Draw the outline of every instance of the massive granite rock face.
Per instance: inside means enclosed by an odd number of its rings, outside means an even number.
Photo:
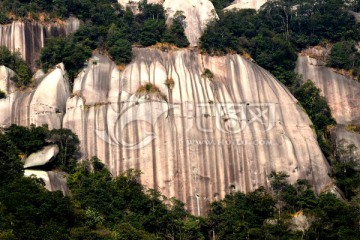
[[[164,5],[163,3],[164,8],[167,12],[168,20],[172,20],[171,19],[177,11],[182,11],[186,17],[185,22],[186,24],[185,29],[185,33],[189,41],[191,46],[197,46],[199,39],[206,28],[207,23],[213,19],[217,18],[216,12],[212,3],[208,0],[185,0],[181,1],[173,0],[165,0]]]
[[[233,191],[251,191],[261,186],[269,187],[269,180],[266,176],[273,171],[283,171],[289,173],[291,183],[302,177],[311,181],[318,193],[332,185],[328,174],[328,165],[321,152],[307,115],[302,111],[297,102],[284,86],[266,71],[255,64],[237,55],[213,57],[198,54],[197,51],[187,50],[163,52],[154,48],[134,49],[134,60],[122,71],[107,57],[98,54],[92,58],[76,79],[71,97],[63,66],[59,64],[51,73],[39,77],[36,88],[11,93],[4,99],[0,100],[0,124],[8,126],[12,123],[29,126],[32,122],[37,125],[48,124],[50,128],[70,128],[79,136],[84,159],[95,155],[102,159],[114,175],[131,168],[140,169],[143,173],[141,180],[147,187],[156,188],[169,197],[175,197],[185,202],[189,210],[196,214],[205,214],[209,202],[220,198]]]
[[[266,0],[235,0],[234,2],[230,4],[231,5],[227,7],[226,10],[239,9],[246,9],[250,8],[251,9],[255,9],[257,10],[268,1]]]
[[[317,61],[307,56],[299,56],[297,63],[296,71],[301,74],[304,81],[310,80],[314,82],[316,86],[320,89],[322,93],[326,98],[331,109],[333,117],[334,117],[338,124],[360,124],[360,82],[353,80],[341,75],[326,67],[321,64],[319,67],[315,62]]]
[[[196,214],[205,214],[208,202],[224,197],[230,191],[250,192],[260,186],[270,187],[267,175],[273,171],[283,171],[289,173],[291,183],[300,178],[307,178],[319,193],[332,183],[328,175],[328,165],[320,150],[308,116],[302,111],[297,102],[287,89],[262,68],[237,55],[218,57],[202,56],[195,51],[185,50],[167,53],[154,49],[134,49],[134,61],[122,71],[106,57],[99,55],[93,58],[75,81],[73,95],[68,99],[62,127],[71,129],[79,136],[84,159],[96,155],[104,161],[114,175],[131,168],[140,169],[143,173],[141,180],[146,186],[157,189],[169,197],[175,197],[185,202],[189,210]],[[157,86],[159,90],[154,90],[153,85]]]
[[[63,64],[59,64],[53,71],[44,77],[40,78],[37,86],[33,89],[18,90],[10,94],[4,99],[0,99],[0,126],[9,126],[10,124],[14,124],[28,126],[32,124],[39,125],[48,124],[50,128],[62,128],[62,119],[65,111],[66,101],[70,94],[68,81],[65,77],[65,72]]]
[[[12,52],[19,51],[21,55],[34,70],[36,64],[36,60],[38,59],[41,48],[44,46],[45,39],[51,37],[64,36],[71,33],[75,32],[79,28],[80,22],[77,18],[72,17],[62,23],[51,23],[43,24],[38,22],[32,21],[16,21],[6,25],[0,25],[0,45],[8,47]]]
[[[184,15],[186,17],[185,22],[185,33],[189,41],[191,46],[197,46],[200,37],[205,29],[208,22],[213,19],[217,18],[217,14],[213,5],[210,0],[185,0],[181,1],[175,0],[148,0],[148,4],[162,4],[167,14],[167,23],[171,25],[171,20],[177,11],[181,11]],[[134,13],[138,13],[139,11],[137,7],[140,0],[131,1],[127,0],[117,0],[123,6],[129,7]]]
[[[350,131],[349,132],[349,127],[346,127],[342,125],[338,125],[334,131],[334,139],[337,146],[341,147],[346,147],[350,145],[354,145],[356,148],[355,150],[354,148],[354,153],[360,160],[360,135],[358,132]]]
[[[325,62],[321,61],[329,54],[330,50],[322,50],[310,49],[305,52],[306,56],[299,56],[297,63],[296,71],[302,75],[303,81],[312,80],[321,91],[321,94],[326,98],[333,115],[338,125],[334,131],[336,134],[335,140],[338,144],[342,143],[346,145],[353,144],[360,150],[360,136],[358,133],[346,131],[348,125],[360,125],[360,82],[348,78],[335,72],[331,69],[326,67]]]

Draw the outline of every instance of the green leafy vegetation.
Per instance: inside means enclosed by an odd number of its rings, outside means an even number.
[[[311,120],[314,125],[318,140],[319,145],[326,157],[328,157],[332,154],[330,138],[330,128],[336,124],[336,123],[331,114],[331,111],[329,107],[325,98],[320,95],[320,90],[310,80],[305,83],[301,85],[294,90],[294,95],[305,109]]]
[[[4,65],[9,68],[16,72],[16,75],[10,80],[14,81],[17,87],[24,87],[28,86],[31,82],[31,78],[32,73],[30,69],[24,60],[21,58],[20,53],[16,52],[17,53],[12,53],[10,50],[3,46],[0,46],[0,65]]]
[[[337,183],[347,197],[347,201],[339,200],[334,194],[324,193],[316,196],[307,180],[298,180],[294,185],[287,182],[288,174],[281,172],[272,172],[268,177],[271,184],[270,189],[261,188],[249,193],[233,192],[221,200],[210,203],[208,217],[194,217],[185,210],[184,204],[175,199],[168,199],[156,190],[146,188],[140,184],[140,170],[128,170],[115,178],[97,157],[77,164],[68,175],[68,185],[71,190],[71,197],[65,197],[59,192],[49,192],[44,189],[42,181],[33,177],[29,178],[23,177],[23,166],[19,158],[20,152],[35,151],[48,142],[61,142],[60,147],[65,150],[64,144],[68,144],[66,152],[75,152],[69,147],[76,144],[69,130],[56,130],[52,133],[45,127],[34,127],[28,128],[12,126],[0,135],[0,239],[67,239],[91,240],[96,239],[114,240],[125,239],[236,239],[356,239],[360,232],[358,199],[360,199],[358,161],[350,148],[339,148],[338,158],[332,173]],[[296,218],[300,216],[301,220],[296,223]]]
[[[202,49],[209,54],[220,55],[230,52],[234,52],[242,54],[248,54],[261,66],[267,69],[277,78],[289,87],[296,84],[296,76],[294,73],[295,62],[297,57],[296,50],[300,50],[310,46],[314,46],[326,42],[335,43],[335,48],[332,54],[332,59],[329,64],[339,68],[345,67],[347,68],[357,66],[358,62],[352,43],[360,40],[360,32],[358,26],[353,17],[347,10],[356,8],[341,0],[321,1],[295,1],[273,0],[267,2],[258,12],[247,9],[236,11],[219,12],[219,19],[211,21],[200,40]],[[213,1],[215,5],[219,4],[223,8],[226,1]],[[356,74],[358,73],[357,67],[354,67]],[[345,59],[346,54],[351,57]],[[336,43],[340,41],[344,41],[341,43]]]
[[[181,11],[177,11],[174,16],[172,20],[172,22],[170,26],[165,32],[163,39],[163,41],[174,45],[178,47],[185,47],[189,46],[189,42],[185,34],[184,27],[185,29],[185,18],[186,18]]]
[[[158,42],[168,42],[179,47],[187,47],[189,43],[184,33],[184,21],[185,17],[180,13],[176,13],[170,28],[165,25],[165,12],[162,5],[154,4],[149,4],[145,1],[139,4],[140,13],[135,15],[128,9],[124,10],[120,8],[120,5],[109,0],[103,0],[95,4],[89,1],[87,4],[81,3],[84,8],[80,8],[78,11],[72,10],[71,12],[76,16],[84,20],[85,22],[76,33],[66,38],[48,39],[44,47],[41,52],[40,65],[45,71],[59,62],[63,62],[69,74],[70,80],[73,80],[83,66],[84,62],[91,56],[93,50],[98,50],[102,52],[107,52],[118,65],[130,63],[132,57],[132,44],[139,44],[146,46],[154,45]],[[73,6],[70,1],[68,4],[64,3],[68,7]],[[92,14],[87,14],[86,8]]]
[[[351,125],[347,125],[346,128],[347,131],[358,133],[360,134],[360,125],[356,125],[350,124]]]
[[[155,85],[151,83],[147,83],[143,85],[141,85],[139,86],[136,92],[136,95],[139,96],[144,96],[149,98],[151,97],[155,97],[155,98],[167,101],[167,96],[161,92],[161,90]]]
[[[360,170],[359,160],[355,154],[356,147],[353,145],[346,145],[343,143],[341,143],[336,150],[335,158],[332,164],[332,170],[331,175],[335,178],[337,186],[342,190],[346,198],[350,200],[359,192],[360,188],[360,175],[359,168]]]
[[[327,65],[334,68],[340,69],[344,69],[350,71],[351,71],[351,75],[355,77],[358,77],[360,73],[360,55],[355,47],[355,42],[353,41],[341,41],[334,44],[331,50],[331,52],[327,60]]]
[[[79,140],[77,136],[68,129],[58,129],[48,130],[47,126],[37,127],[33,125],[29,128],[15,125],[11,125],[11,126],[5,129],[5,133],[10,142],[14,144],[19,154],[26,156],[30,154],[40,150],[45,146],[52,144],[57,144],[59,148],[59,152],[56,158],[50,164],[47,168],[53,169],[62,170],[66,171],[70,173],[75,169],[76,165],[76,160],[79,156]]]
[[[234,0],[211,0],[211,1],[213,4],[217,12],[221,12],[224,8],[230,5],[233,1]]]
[[[210,70],[206,68],[206,70],[205,68],[201,76],[201,77],[206,79],[213,80],[214,76],[214,74],[210,71],[212,70]]]

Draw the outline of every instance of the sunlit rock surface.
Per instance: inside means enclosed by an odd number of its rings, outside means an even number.
[[[316,191],[320,192],[332,184],[328,174],[328,166],[320,150],[308,116],[303,112],[294,98],[273,76],[255,64],[237,55],[214,57],[199,55],[196,51],[184,50],[167,53],[154,49],[134,49],[134,61],[122,71],[106,57],[99,55],[93,58],[75,81],[72,97],[68,99],[62,127],[71,129],[79,136],[84,159],[96,155],[106,163],[113,174],[117,174],[130,168],[140,169],[143,173],[141,180],[146,186],[157,189],[169,197],[175,197],[185,202],[189,210],[196,214],[205,214],[206,208],[209,202],[223,197],[232,191],[249,192],[261,186],[270,187],[267,175],[273,171],[283,171],[289,173],[291,183],[300,178],[307,178],[314,186]],[[139,86],[147,83],[155,84],[160,92],[145,93],[138,90]],[[206,69],[210,69],[211,74],[203,74]]]
[[[65,72],[63,64],[58,64],[54,70],[45,77],[41,77],[36,88],[16,91],[10,94],[4,99],[0,99],[0,126],[7,126],[14,124],[28,126],[32,124],[39,125],[48,124],[49,128],[62,128],[62,119],[65,112],[66,101],[70,94],[69,89],[69,84],[65,76]]]
[[[322,59],[329,54],[330,50],[319,49],[317,50],[313,48],[306,51],[304,56],[299,56],[297,63],[296,71],[302,75],[303,81],[312,80],[321,91],[321,93],[326,99],[332,112],[332,114],[338,124],[335,131],[336,135],[335,140],[338,144],[342,143],[345,145],[353,144],[360,150],[360,134],[353,132],[346,131],[346,126],[354,124],[360,126],[360,82],[348,78],[335,72],[331,69],[326,67]],[[318,58],[316,59],[309,56],[311,56]],[[360,156],[359,152],[356,153]]]
[[[162,4],[166,12],[167,16],[167,23],[171,25],[171,20],[177,11],[181,11],[185,17],[185,33],[189,41],[191,46],[197,46],[200,38],[202,34],[205,29],[208,22],[213,19],[218,17],[213,5],[210,0],[184,0],[180,1],[176,0],[148,0],[148,4]],[[140,13],[137,7],[140,0],[131,1],[127,0],[117,0],[123,6],[129,7],[135,14]]]
[[[6,25],[0,25],[0,44],[7,47],[14,52],[18,51],[21,55],[33,69],[36,65],[36,60],[38,59],[41,48],[44,46],[45,39],[51,37],[64,36],[74,32],[79,28],[80,22],[77,18],[72,17],[62,23],[50,23],[44,24],[33,21],[23,21],[25,22],[16,21]]]
[[[360,82],[348,78],[335,72],[327,67],[314,65],[312,58],[305,56],[299,56],[297,63],[296,71],[301,74],[304,81],[309,80],[313,81],[317,87],[321,89],[322,96],[325,96],[331,109],[333,117],[334,117],[338,124],[360,124]]]
[[[37,152],[33,153],[25,159],[24,160],[24,168],[27,168],[39,166],[43,166],[47,164],[53,160],[57,155],[59,151],[59,147],[55,144],[56,145],[50,145],[45,147],[41,150]]]
[[[227,7],[226,10],[241,9],[255,9],[257,10],[268,1],[266,0],[235,0],[234,2],[230,4],[231,5]]]
[[[354,153],[360,160],[360,135],[358,132],[350,131],[345,127],[346,126],[340,125],[336,127],[335,132],[335,137],[336,145],[340,147],[342,147],[341,146],[346,148],[348,146],[353,145],[357,148],[354,149]]]
[[[15,76],[15,72],[12,70],[4,66],[0,66],[0,90],[7,94],[14,92],[16,90],[15,83],[10,79]]]
[[[213,4],[208,0],[184,0],[180,1],[176,0],[165,0],[164,5],[163,3],[164,8],[167,12],[168,17],[169,21],[174,15],[178,11],[182,11],[185,17],[186,15],[185,22],[186,24],[185,29],[185,33],[189,41],[192,46],[197,46],[199,39],[206,28],[207,23],[217,17]]]
[[[66,174],[62,172],[55,171],[51,171],[47,172],[38,170],[25,170],[23,174],[27,177],[35,177],[43,181],[45,185],[44,187],[49,191],[60,191],[65,195],[69,195],[70,193],[68,186],[67,188],[66,179]]]

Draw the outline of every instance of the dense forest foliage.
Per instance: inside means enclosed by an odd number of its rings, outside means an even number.
[[[0,66],[3,65],[9,68],[15,72],[17,74],[10,79],[19,87],[23,86],[27,86],[31,83],[32,73],[30,69],[24,60],[23,60],[18,52],[14,53],[13,53],[5,47],[4,46],[0,46]]]
[[[227,11],[218,11],[219,18],[211,21],[200,40],[202,51],[212,55],[221,55],[229,53],[238,53],[254,60],[261,66],[268,70],[279,80],[286,85],[298,100],[308,114],[314,125],[321,148],[326,156],[330,157],[330,144],[329,131],[336,123],[332,117],[325,98],[320,96],[320,91],[310,81],[302,85],[301,77],[294,72],[298,52],[308,47],[319,45],[325,47],[332,46],[331,52],[325,60],[326,64],[330,67],[347,70],[350,76],[357,78],[360,72],[360,56],[354,44],[360,40],[360,28],[350,10],[359,10],[359,1],[350,2],[342,0],[319,1],[309,0],[302,1],[294,0],[270,0],[258,11],[250,9]],[[228,4],[227,1],[213,1],[214,5],[222,7]]]
[[[172,44],[178,47],[187,47],[189,44],[184,32],[184,21],[185,17],[181,12],[177,12],[174,17],[170,26],[166,26],[165,11],[162,5],[154,4],[149,4],[145,1],[139,5],[140,14],[134,15],[130,9],[124,9],[114,0],[91,1],[87,0],[49,0],[9,1],[5,0],[0,2],[0,24],[9,23],[12,18],[29,18],[38,20],[42,14],[46,21],[51,21],[57,18],[63,19],[70,16],[76,16],[84,22],[76,33],[66,37],[61,37],[47,40],[40,56],[39,65],[46,71],[50,68],[61,62],[65,64],[70,80],[74,79],[79,71],[95,49],[108,53],[117,64],[125,64],[130,62],[132,58],[132,44],[138,44],[145,46],[155,45],[158,42],[164,42]]]
[[[344,195],[342,200],[331,193],[323,193],[317,196],[307,180],[298,180],[294,185],[287,182],[288,174],[274,172],[269,175],[270,189],[261,188],[249,193],[229,193],[225,199],[211,203],[207,217],[193,216],[186,211],[184,204],[175,199],[168,199],[155,190],[146,188],[140,184],[140,171],[130,170],[117,177],[113,176],[97,157],[79,163],[79,138],[68,129],[50,130],[45,126],[25,128],[14,125],[0,131],[0,239],[27,239],[31,240],[54,239],[84,240],[111,239],[282,239],[360,239],[360,185],[359,160],[354,154],[354,146],[341,145],[334,148],[329,141],[329,128],[336,124],[324,97],[320,96],[320,90],[310,81],[303,84],[294,72],[298,52],[309,46],[330,44],[333,48],[326,62],[328,66],[348,70],[355,76],[359,74],[360,58],[354,44],[360,40],[359,28],[349,10],[360,11],[360,1],[355,1],[350,5],[341,0],[316,1],[312,0],[298,1],[270,1],[259,10],[220,11],[232,1],[224,0],[212,0],[220,18],[210,22],[201,39],[201,47],[204,52],[214,55],[230,53],[239,53],[252,58],[260,65],[268,70],[292,91],[313,122],[321,148],[331,161],[331,176]],[[180,12],[176,13],[171,26],[165,24],[165,12],[162,6],[144,3],[140,4],[141,13],[135,16],[130,10],[121,8],[115,0],[2,0],[0,4],[0,24],[5,24],[16,18],[40,19],[43,15],[47,21],[58,18],[64,19],[72,15],[84,21],[77,32],[67,37],[48,39],[41,53],[39,64],[46,71],[59,62],[64,62],[70,78],[74,78],[95,49],[109,54],[118,65],[131,62],[133,45],[149,46],[161,42],[171,43],[181,48],[190,45],[184,34],[184,15]],[[27,156],[50,144],[57,144],[60,150],[55,160],[46,166],[46,170],[65,171],[72,196],[64,196],[59,192],[49,192],[44,189],[42,181],[33,177],[27,178],[23,176],[24,169],[20,157]],[[18,73],[14,80],[18,86],[28,86],[31,81],[31,71],[17,53],[11,53],[7,48],[0,48],[0,65],[5,65]],[[5,97],[0,91],[0,98]]]
[[[272,187],[268,190],[261,188],[249,193],[230,193],[224,199],[211,203],[207,217],[197,217],[189,214],[184,208],[184,204],[175,199],[168,199],[155,190],[146,188],[139,182],[140,171],[130,170],[114,178],[104,165],[96,157],[74,165],[72,160],[77,153],[78,139],[70,130],[48,130],[46,126],[25,128],[14,125],[0,132],[0,239],[27,239],[31,240],[56,239],[82,240],[181,239],[197,240],[202,239],[299,239],[358,239],[360,232],[359,225],[360,207],[359,203],[360,195],[359,183],[360,185],[359,160],[353,154],[353,146],[338,147],[336,163],[332,169],[332,174],[338,185],[344,192],[346,199],[341,200],[331,193],[322,193],[317,197],[307,180],[298,180],[293,186],[287,182],[288,174],[272,172],[268,177]],[[71,196],[63,196],[61,192],[49,192],[44,189],[42,181],[33,177],[23,177],[23,165],[19,156],[36,151],[51,143],[57,143],[60,147],[60,155],[49,169],[57,171],[61,169],[68,171],[68,185],[71,191]]]

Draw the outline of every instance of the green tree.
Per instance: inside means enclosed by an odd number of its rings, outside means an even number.
[[[147,19],[149,20],[145,20],[144,24],[141,26],[140,33],[140,43],[144,46],[150,46],[155,44],[156,43],[161,41],[161,38],[165,30],[165,20],[161,19],[162,20],[154,19]]]
[[[355,47],[355,43],[352,41],[340,41],[342,42],[335,43],[333,46],[327,62],[328,65],[332,67],[344,69],[349,70],[353,68],[357,65],[359,64],[359,55]]]
[[[360,179],[359,164],[359,160],[355,153],[356,149],[355,145],[349,144],[351,145],[344,146],[344,144],[341,144],[337,147],[335,155],[335,159],[332,164],[331,176],[335,178],[337,186],[343,191],[346,198],[350,200],[355,196],[357,192],[360,188]]]
[[[76,162],[80,155],[79,146],[80,142],[77,135],[68,129],[54,129],[49,131],[46,138],[47,141],[57,144],[59,147],[59,152],[55,159],[52,163],[53,167],[61,169],[69,173],[71,173],[75,170],[76,166]]]
[[[172,22],[171,26],[165,31],[164,37],[164,41],[175,45],[178,47],[186,47],[190,44],[185,34],[184,28],[185,26],[185,17],[181,11],[177,11],[174,16]]]
[[[32,73],[30,69],[22,58],[19,52],[13,53],[8,49],[4,46],[0,46],[0,65],[4,65],[13,70],[16,74],[12,79],[18,87],[28,86],[31,82],[31,77]]]
[[[19,152],[18,150],[14,144],[7,136],[1,133],[0,134],[0,186],[6,182],[8,182],[12,180],[22,176],[23,174],[23,165],[20,160],[19,156]]]

